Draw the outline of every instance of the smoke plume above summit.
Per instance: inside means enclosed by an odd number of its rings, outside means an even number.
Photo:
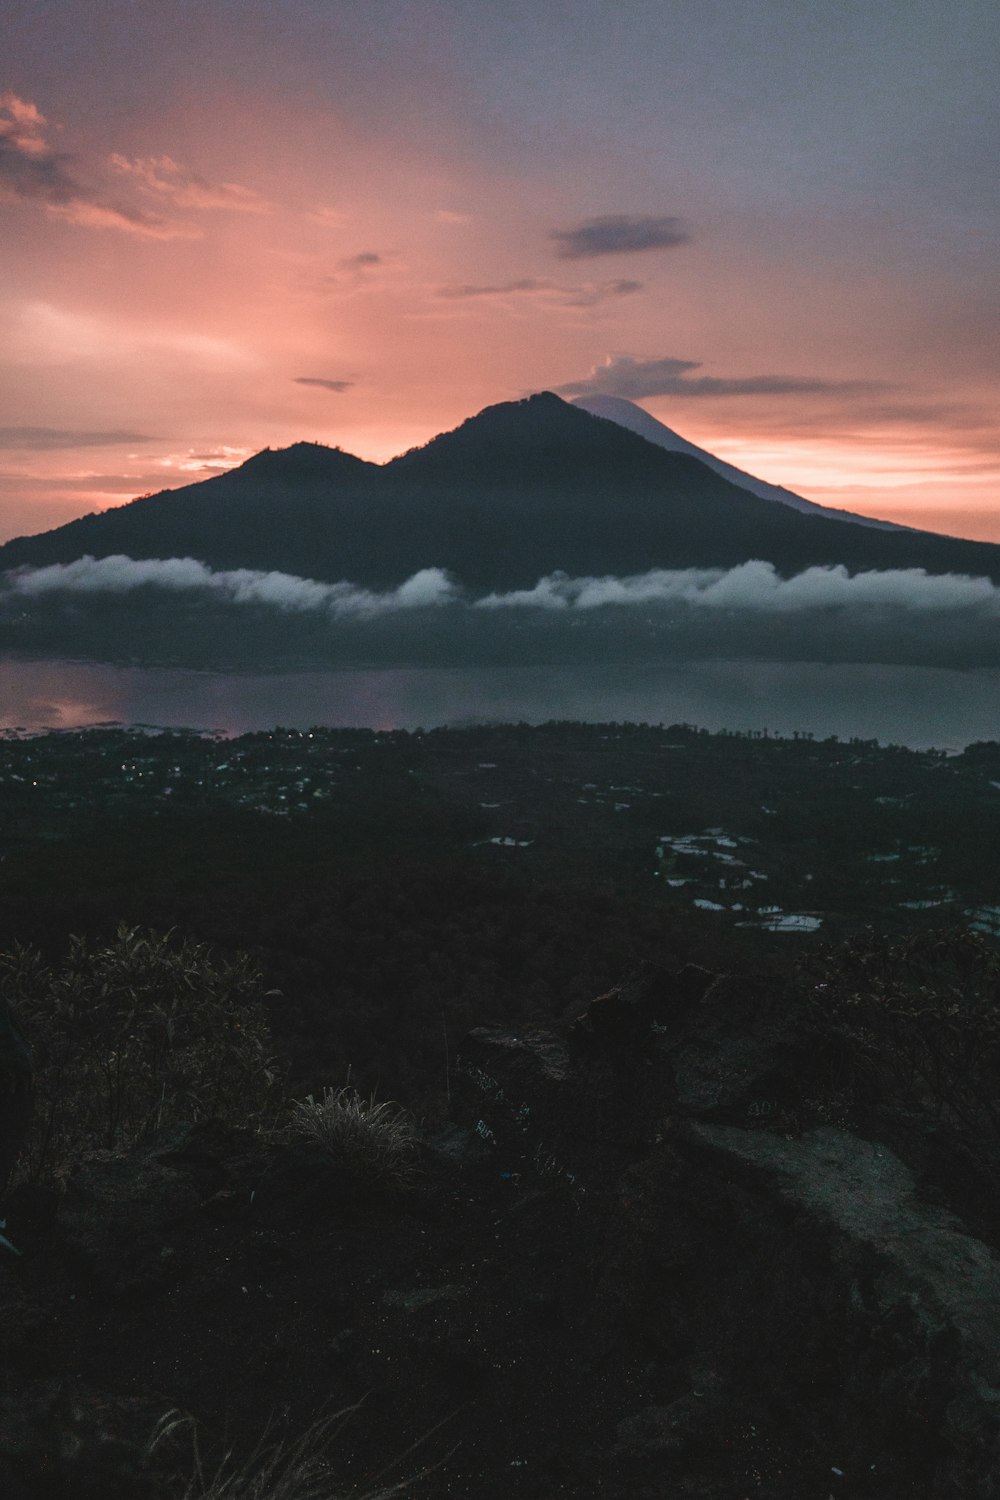
[[[673,357],[642,359],[623,355],[610,357],[592,369],[588,377],[558,386],[558,393],[565,396],[612,395],[628,399],[639,399],[658,396],[690,397],[774,396],[838,394],[844,396],[866,395],[883,388],[882,384],[862,381],[836,381],[819,377],[766,374],[741,377],[722,377],[692,374],[702,368],[702,362]]]

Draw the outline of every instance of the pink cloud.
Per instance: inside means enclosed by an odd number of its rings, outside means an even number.
[[[8,92],[0,95],[0,138],[6,139],[16,149],[26,156],[43,156],[49,149],[44,138],[45,118],[33,103],[21,99],[15,94]]]
[[[227,182],[211,182],[188,170],[168,155],[130,159],[119,153],[113,153],[109,159],[115,171],[130,178],[146,193],[166,199],[181,208],[263,213],[269,211],[271,205],[252,189],[237,183]]]
[[[117,230],[150,239],[165,240],[198,238],[200,232],[196,225],[169,219],[111,198],[100,185],[90,186],[79,177],[74,157],[54,149],[47,140],[47,119],[35,104],[9,92],[0,95],[0,197],[38,202],[51,214],[83,227]]]
[[[200,239],[202,232],[197,226],[105,203],[78,198],[63,204],[48,204],[49,212],[70,222],[84,227],[115,229],[145,238],[157,240]]]
[[[310,210],[305,217],[312,222],[331,228],[339,228],[347,222],[350,216],[336,208],[328,206],[320,206]]]

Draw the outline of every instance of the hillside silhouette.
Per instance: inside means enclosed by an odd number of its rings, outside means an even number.
[[[155,494],[0,547],[0,570],[124,554],[133,558],[194,557],[217,569],[275,570],[333,582],[344,578],[369,588],[393,588],[424,567],[444,568],[471,590],[524,588],[558,569],[575,576],[640,573],[654,568],[731,567],[752,558],[770,561],[786,577],[812,565],[844,565],[850,570],[923,568],[932,573],[972,573],[1000,581],[1000,546],[917,531],[884,531],[836,517],[800,513],[737,487],[692,456],[665,451],[636,434],[547,393],[489,407],[456,428],[382,466],[309,442],[259,453],[235,470],[179,489]]]

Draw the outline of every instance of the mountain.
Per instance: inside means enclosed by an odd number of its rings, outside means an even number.
[[[838,519],[877,529],[903,531],[912,529],[903,526],[810,501],[781,486],[777,486],[761,480],[720,459],[682,437],[635,403],[620,397],[598,395],[576,398],[572,403],[593,415],[613,421],[667,451],[686,454],[697,459],[735,485],[761,498],[778,502],[804,513],[817,514],[828,519]]]
[[[31,537],[17,538],[0,548],[0,570],[24,564],[39,566],[69,562],[83,555],[102,557],[121,552],[135,558],[195,557],[218,567],[274,567],[314,575],[316,562],[352,530],[368,489],[381,481],[380,468],[341,451],[310,443],[297,443],[281,451],[263,450],[234,470],[176,489],[150,494],[104,512],[87,515],[54,530]]]
[[[87,517],[38,536],[14,539],[0,549],[0,570],[121,554],[136,558],[194,557],[217,569],[275,570],[332,582],[345,579],[370,588],[393,588],[423,567],[445,568],[472,591],[525,588],[558,569],[574,576],[641,573],[654,568],[731,567],[752,558],[770,561],[785,577],[812,565],[845,565],[850,571],[907,568],[985,575],[1000,582],[1000,546],[911,530],[880,529],[812,507],[807,513],[737,485],[700,456],[677,452],[546,392],[523,400],[494,405],[432,441],[381,466],[311,443],[261,453],[226,474]]]

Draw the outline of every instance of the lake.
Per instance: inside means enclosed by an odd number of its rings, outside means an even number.
[[[622,666],[343,670],[244,674],[61,661],[29,661],[0,657],[0,730],[72,729],[106,722],[208,730],[230,736],[256,729],[360,726],[393,729],[486,722],[549,720],[687,722],[711,729],[765,729],[782,735],[805,730],[818,736],[860,737],[924,748],[955,749],[977,739],[1000,739],[1000,669],[960,670],[877,665],[755,662],[718,660]]]

